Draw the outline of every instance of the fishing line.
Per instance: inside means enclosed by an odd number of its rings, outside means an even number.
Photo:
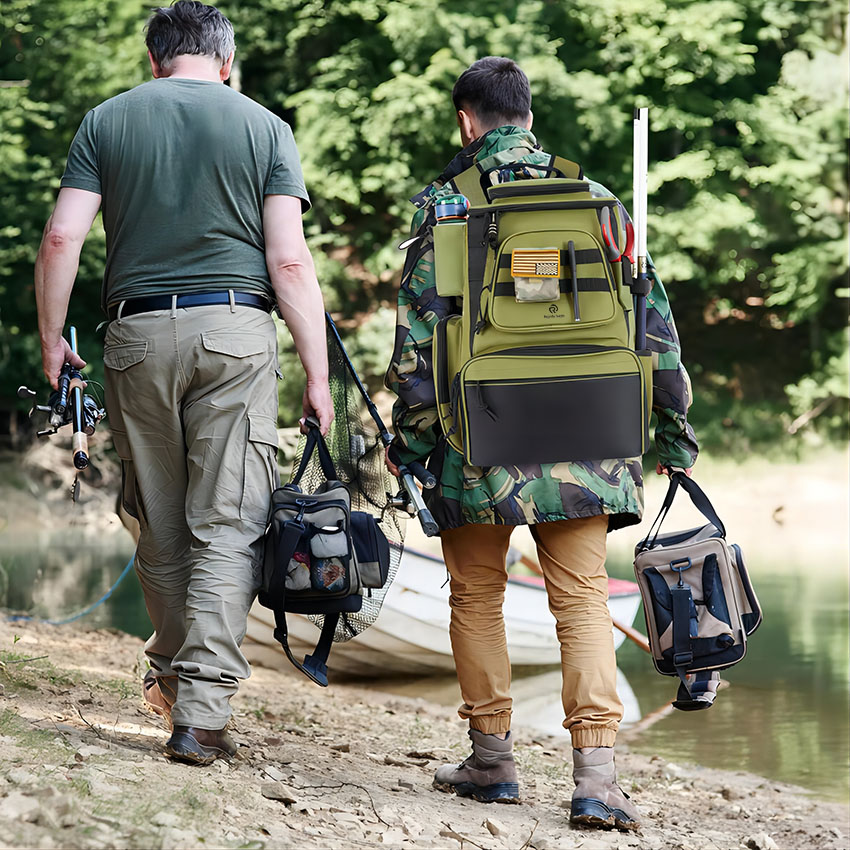
[[[112,586],[108,589],[106,593],[95,602],[82,610],[66,618],[57,620],[40,618],[28,615],[7,615],[7,621],[14,622],[38,622],[56,626],[68,624],[77,620],[87,615],[109,599],[120,584],[133,567],[135,560],[135,551],[118,578]]]

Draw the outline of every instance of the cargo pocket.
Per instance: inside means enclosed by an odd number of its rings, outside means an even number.
[[[276,462],[276,457],[278,446],[278,437],[275,420],[270,417],[250,413],[247,418],[247,436],[242,478],[243,482],[239,513],[241,519],[263,526],[267,526],[271,503],[271,496],[277,485],[278,476]]]
[[[144,360],[148,352],[148,341],[134,341],[125,343],[105,344],[103,355],[104,364],[107,368],[117,371],[124,371]]]
[[[113,443],[117,454],[121,461],[122,474],[121,497],[121,506],[128,515],[139,522],[140,527],[146,527],[146,521],[131,453],[127,434],[113,427],[112,432]],[[127,527],[132,534],[134,529]]]

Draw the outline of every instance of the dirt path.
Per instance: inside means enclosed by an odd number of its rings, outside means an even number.
[[[618,759],[622,783],[643,809],[646,824],[640,835],[572,829],[564,805],[572,791],[567,744],[516,729],[524,804],[518,806],[485,806],[431,790],[433,768],[443,760],[458,760],[466,754],[465,729],[452,712],[421,700],[402,699],[346,685],[323,690],[289,673],[258,668],[235,700],[235,737],[241,746],[234,762],[204,769],[172,763],[160,755],[167,731],[142,708],[138,687],[143,668],[141,642],[122,633],[1,623],[0,632],[0,846],[12,848],[347,848],[352,847],[471,848],[618,848],[726,850],[733,848],[848,848],[848,807],[819,801],[801,789],[743,773],[708,770],[622,752]]]

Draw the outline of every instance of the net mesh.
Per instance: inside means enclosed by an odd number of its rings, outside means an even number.
[[[335,413],[335,418],[325,439],[339,479],[350,488],[352,511],[367,511],[375,516],[390,544],[390,564],[387,582],[382,588],[365,590],[361,611],[341,614],[334,636],[336,642],[349,641],[374,623],[380,612],[385,596],[397,573],[403,549],[405,521],[388,504],[389,494],[398,489],[397,483],[387,470],[384,461],[384,446],[377,427],[348,368],[346,355],[330,328],[326,328],[329,370],[329,385]],[[325,479],[318,460],[318,453],[314,452],[303,475],[300,486],[305,493],[313,492]],[[302,436],[297,446],[290,479],[294,476],[304,452],[306,437]],[[325,615],[309,615],[309,619],[320,629]]]

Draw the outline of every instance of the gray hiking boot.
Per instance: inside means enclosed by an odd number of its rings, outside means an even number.
[[[519,790],[515,765],[512,752],[513,741],[509,731],[505,741],[471,728],[468,733],[472,741],[472,754],[459,765],[442,765],[436,772],[432,787],[445,792],[453,792],[460,796],[469,797],[481,802],[519,803]]]
[[[630,802],[628,796],[618,787],[614,759],[614,749],[609,747],[598,747],[585,754],[578,749],[573,749],[574,770],[573,775],[576,786],[571,802],[570,822],[608,829],[614,827],[623,830],[636,830],[640,828],[640,814],[636,806]]]

